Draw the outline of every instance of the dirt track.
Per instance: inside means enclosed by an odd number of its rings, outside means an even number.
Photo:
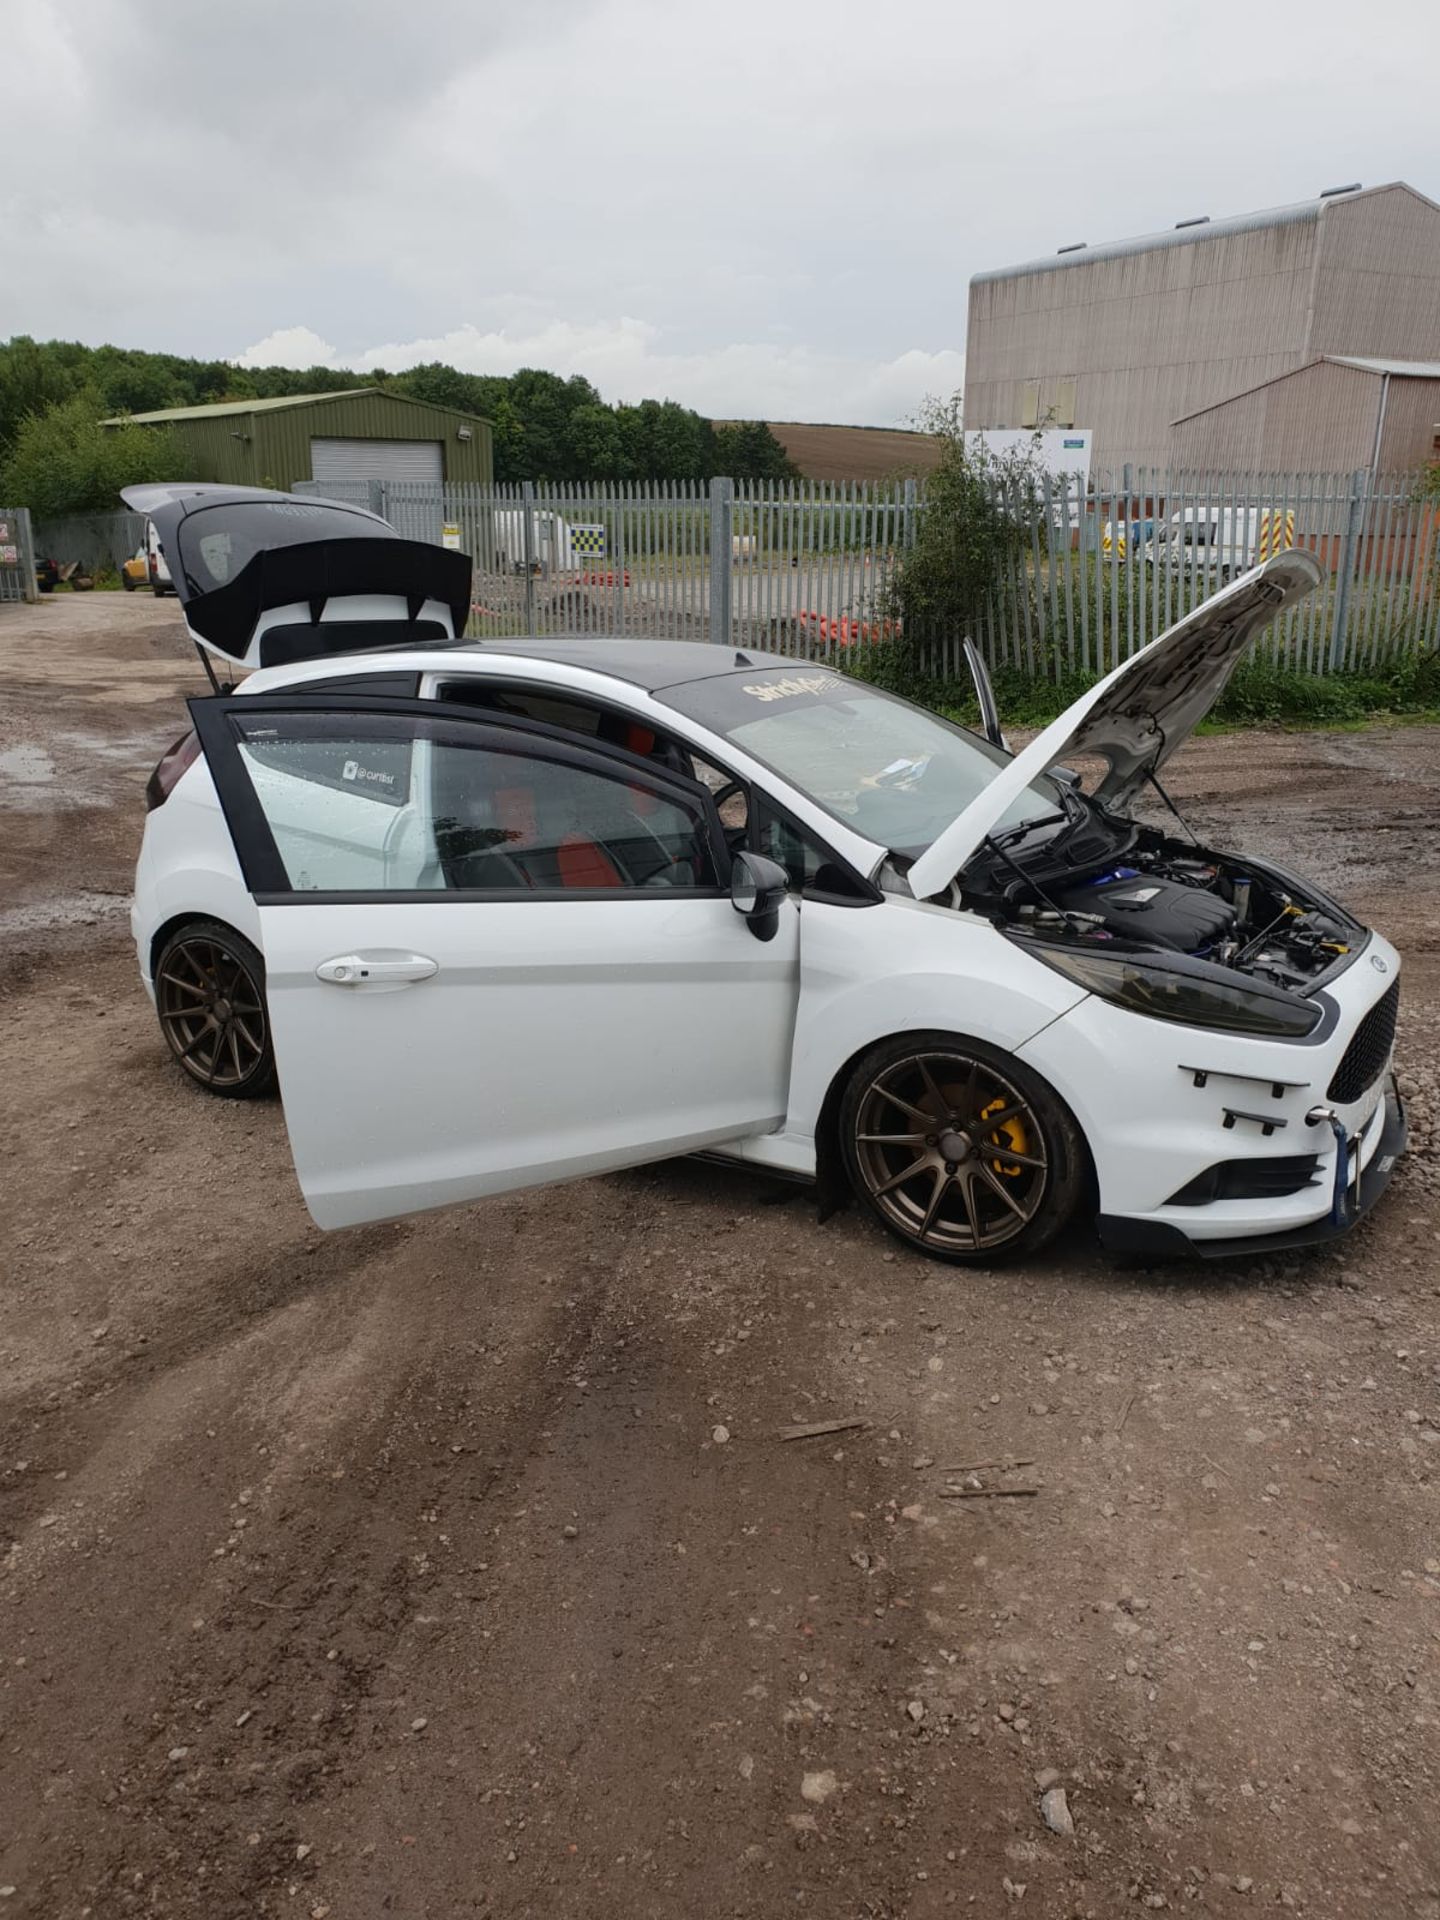
[[[98,595],[0,614],[0,1073],[5,1093],[0,1241],[0,1916],[372,1917],[927,1916],[951,1908],[1061,1918],[1164,1909],[1440,1916],[1440,1338],[1440,1165],[1431,1136],[1440,976],[1440,749],[1428,731],[1212,739],[1183,754],[1173,785],[1198,826],[1308,866],[1386,927],[1407,959],[1402,1041],[1417,1141],[1380,1213],[1338,1250],[1236,1269],[1116,1270],[1081,1232],[1030,1270],[958,1275],[894,1251],[852,1212],[820,1228],[804,1195],[683,1163],[328,1239],[308,1225],[290,1170],[279,1109],[206,1100],[171,1069],[136,980],[123,917],[147,770],[182,725],[179,691],[199,689],[172,603]],[[945,1468],[1016,1457],[1034,1499],[944,1500]],[[1067,1790],[1075,1837],[1046,1831],[1036,1775],[1053,1768]],[[869,1428],[787,1445],[779,1426],[850,1416]]]

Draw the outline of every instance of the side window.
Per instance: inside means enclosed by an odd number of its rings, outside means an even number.
[[[479,681],[452,684],[442,688],[441,698],[490,711],[515,715],[558,727],[586,738],[597,737],[601,715],[595,707],[551,693],[503,687],[490,687]]]
[[[289,738],[275,727],[247,728],[242,752],[255,773],[264,770],[294,782],[308,782],[362,797],[381,805],[401,807],[409,803],[411,744],[409,739],[363,743]]]
[[[398,883],[386,877],[397,869],[414,811],[412,800],[412,741],[406,733],[379,734],[352,727],[316,732],[291,720],[257,719],[238,725],[240,755],[293,888],[300,890],[366,890]]]
[[[690,751],[687,757],[695,779],[705,786],[716,800],[722,825],[733,848],[746,843],[750,814],[750,798],[748,788],[731,775]]]
[[[819,893],[866,903],[873,898],[846,868],[842,867],[797,826],[757,798],[756,830],[751,840],[755,850],[776,861],[785,869],[791,887],[799,893]]]
[[[822,855],[810,840],[794,825],[761,803],[759,808],[755,849],[785,867],[792,888],[801,892],[813,884],[822,863]]]
[[[703,802],[654,790],[650,783],[519,736],[507,739],[493,730],[396,715],[305,713],[232,718],[241,758],[272,838],[289,888],[298,891],[494,891],[512,895],[714,889],[718,881]],[[397,807],[357,798],[343,771],[352,760],[361,771],[396,765],[403,754],[409,771],[407,799]],[[295,766],[320,766],[328,777],[318,782],[294,775]]]
[[[617,746],[654,762],[656,766],[701,782],[716,796],[737,785],[732,776],[709,763],[682,742],[636,718],[546,689],[488,684],[478,677],[442,684],[438,694],[442,700],[535,720],[610,746]],[[742,842],[748,823],[748,799],[744,786],[729,794],[720,810],[722,823],[736,845]]]

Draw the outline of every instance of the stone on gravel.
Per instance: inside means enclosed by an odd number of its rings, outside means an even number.
[[[428,1725],[428,1718],[424,1716],[418,1716],[411,1721],[411,1731],[418,1733],[424,1731]]]
[[[1058,1785],[1062,1777],[1060,1771],[1052,1767],[1047,1767],[1036,1772],[1034,1776],[1036,1786],[1043,1794]]]
[[[712,1431],[712,1441],[717,1445],[727,1444],[731,1436],[729,1430],[725,1425],[721,1424],[714,1427]]]
[[[918,1725],[924,1718],[925,1710],[924,1703],[917,1699],[912,1699],[907,1703],[906,1712],[910,1719]]]
[[[172,1763],[178,1763],[187,1757],[189,1750],[187,1746],[176,1746],[169,1751],[168,1758]]]
[[[837,1790],[838,1782],[836,1774],[831,1770],[807,1772],[803,1775],[800,1789],[802,1798],[813,1804],[822,1804]]]
[[[1063,1787],[1053,1787],[1043,1793],[1040,1804],[1041,1817],[1051,1832],[1064,1837],[1073,1837],[1075,1830],[1073,1818],[1069,1809],[1066,1792]]]

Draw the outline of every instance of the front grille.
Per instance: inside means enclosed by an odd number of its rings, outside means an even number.
[[[1400,983],[1397,979],[1360,1022],[1329,1085],[1327,1099],[1341,1105],[1356,1102],[1372,1086],[1385,1067],[1391,1053],[1397,1022]]]

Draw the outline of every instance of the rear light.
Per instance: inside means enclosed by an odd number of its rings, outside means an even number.
[[[202,750],[197,734],[192,729],[175,742],[162,757],[150,776],[145,789],[147,811],[153,810],[163,804],[187,769],[201,756]]]

